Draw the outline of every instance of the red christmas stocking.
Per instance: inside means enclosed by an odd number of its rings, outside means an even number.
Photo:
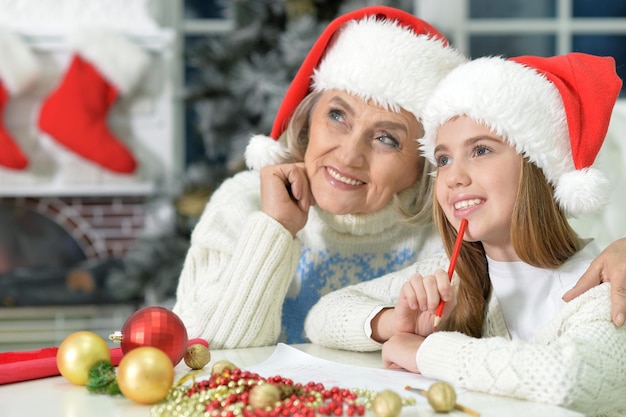
[[[47,97],[42,106],[39,117],[39,126],[41,130],[75,153],[105,168],[115,172],[129,174],[135,171],[137,164],[132,153],[107,127],[107,114],[119,96],[128,93],[138,82],[148,64],[148,56],[142,50],[125,39],[112,33],[101,33],[91,32],[82,34],[77,40],[74,53],[69,66],[60,85]]]
[[[8,168],[20,170],[26,168],[28,164],[28,160],[27,158],[13,139],[0,123],[0,164]],[[0,82],[0,115],[2,112],[5,104],[8,98],[8,94]]]
[[[34,55],[23,41],[13,33],[0,29],[0,165],[13,169],[21,170],[27,167],[28,159],[3,125],[1,119],[6,103],[11,96],[19,94],[28,89],[39,77],[39,69],[37,61]]]

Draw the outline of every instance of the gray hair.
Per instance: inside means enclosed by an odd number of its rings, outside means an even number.
[[[393,199],[393,203],[396,208],[409,223],[417,225],[431,225],[433,221],[433,202],[434,178],[430,174],[433,170],[433,166],[422,156],[423,166],[422,173],[415,184],[402,192],[412,191],[413,197],[402,201],[396,193]],[[303,99],[296,108],[283,134],[280,138],[281,142],[285,143],[291,156],[291,162],[303,162],[309,139],[310,118],[323,92],[312,92]],[[415,146],[419,146],[416,140]]]

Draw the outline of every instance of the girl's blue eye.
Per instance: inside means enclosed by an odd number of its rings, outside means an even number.
[[[480,145],[475,147],[474,152],[476,156],[482,156],[491,153],[491,150],[488,148],[484,146],[480,146]]]
[[[448,156],[440,156],[435,159],[437,167],[441,167],[446,165],[448,164],[450,159],[449,158]]]

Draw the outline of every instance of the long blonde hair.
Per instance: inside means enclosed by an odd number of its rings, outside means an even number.
[[[537,267],[550,269],[557,268],[580,249],[580,242],[576,233],[569,224],[566,216],[555,200],[553,188],[548,182],[540,168],[523,158],[520,169],[521,173],[516,200],[512,214],[511,235],[512,243],[516,253],[523,262]],[[481,337],[487,301],[491,292],[491,288],[485,252],[481,242],[463,242],[455,270],[459,278],[459,284],[457,292],[457,303],[450,316],[438,328],[451,331],[459,331],[474,337]],[[451,226],[439,204],[434,204],[434,219],[449,257],[456,238],[456,230]]]
[[[433,201],[432,196],[434,180],[429,174],[434,168],[424,157],[420,156],[421,173],[417,181],[412,188],[413,197],[410,202],[402,204],[396,194],[393,201],[396,208],[403,216],[405,221],[417,225],[432,225]],[[323,92],[312,92],[303,99],[296,108],[280,140],[286,145],[292,158],[291,162],[302,162],[309,142],[309,129],[311,116]],[[416,140],[415,147],[419,146]]]

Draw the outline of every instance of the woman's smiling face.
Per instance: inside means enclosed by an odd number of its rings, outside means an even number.
[[[412,114],[404,110],[397,113],[366,102],[343,91],[331,90],[322,94],[311,115],[309,133],[309,141],[305,155],[305,166],[315,200],[319,207],[334,214],[372,213],[381,209],[391,201],[393,195],[415,184],[418,179],[424,162],[419,153],[416,139],[422,135],[421,125]]]

